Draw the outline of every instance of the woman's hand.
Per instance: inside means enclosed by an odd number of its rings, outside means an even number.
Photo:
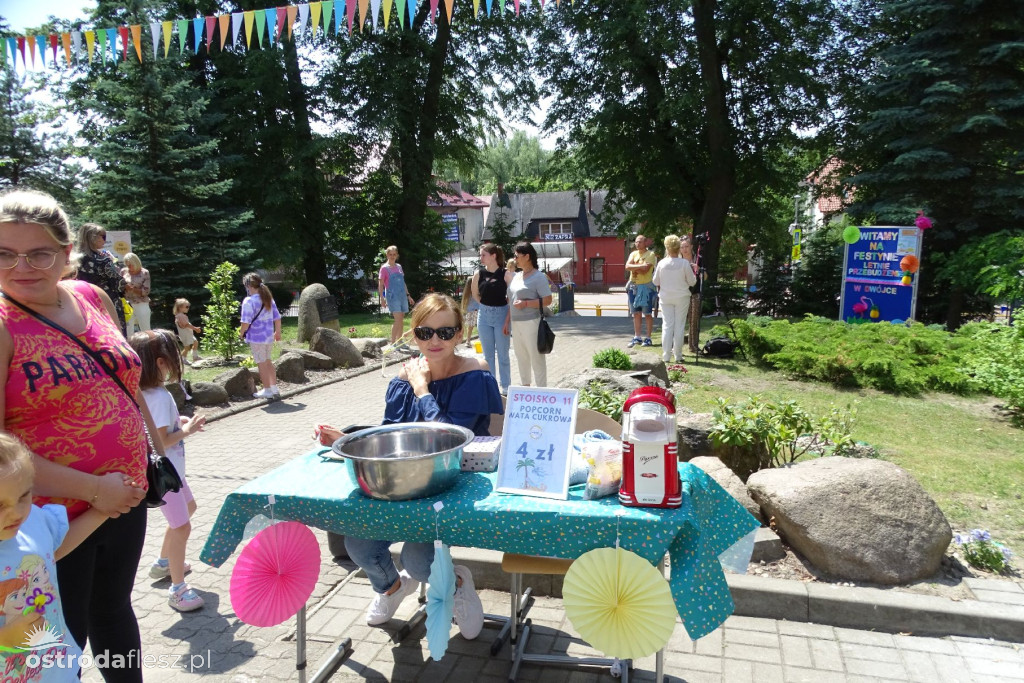
[[[421,357],[412,360],[405,364],[404,368],[408,379],[417,397],[421,397],[430,393],[428,386],[431,379],[431,372],[428,364],[425,358]]]
[[[502,331],[503,335],[508,336],[510,333],[510,322],[507,318],[503,325]]]
[[[127,513],[141,502],[145,495],[145,490],[134,483],[128,475],[120,472],[111,472],[100,476],[95,494],[95,498],[89,502],[93,507],[110,517],[115,518],[122,514]]]
[[[517,300],[511,305],[515,308],[520,310],[528,307],[528,300]]]
[[[329,447],[342,436],[345,434],[342,431],[329,425],[322,424],[317,426],[314,431],[314,437],[323,446]]]

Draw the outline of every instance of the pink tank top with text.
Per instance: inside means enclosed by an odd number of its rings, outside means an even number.
[[[95,360],[63,333],[43,323],[0,296],[0,319],[14,342],[5,390],[5,429],[25,442],[32,452],[55,463],[93,474],[123,472],[145,487],[147,454],[144,422],[137,406]],[[69,281],[63,284],[73,295],[85,320],[85,332],[76,336],[102,358],[104,366],[115,373],[134,396],[141,376],[141,361],[108,316],[99,297],[87,282]],[[34,504],[58,503],[67,506],[69,518],[73,518],[90,507],[84,500],[37,497]]]

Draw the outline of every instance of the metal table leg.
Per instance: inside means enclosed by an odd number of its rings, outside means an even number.
[[[344,638],[312,678],[311,683],[321,683],[329,678],[353,651],[350,638]],[[306,683],[306,607],[304,603],[297,615],[296,638],[296,669],[298,673],[299,683]]]

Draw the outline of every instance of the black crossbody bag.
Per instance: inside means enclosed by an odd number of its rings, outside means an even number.
[[[168,458],[155,451],[152,442],[152,437],[146,428],[147,452],[147,473],[148,487],[144,501],[148,507],[158,507],[164,505],[163,497],[168,492],[180,491],[182,484],[181,478]],[[116,374],[105,365],[101,356],[65,328],[11,297],[6,292],[0,292],[1,296],[41,322],[62,333],[79,346],[117,385],[129,398],[141,414],[142,410],[135,398]]]

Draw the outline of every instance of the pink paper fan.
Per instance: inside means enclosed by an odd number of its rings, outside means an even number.
[[[320,563],[320,548],[315,536],[307,527],[297,522],[283,522],[269,527],[257,534],[239,556],[231,576],[230,587],[231,604],[237,616],[245,623],[263,627],[278,625],[297,613],[312,593],[319,575]]]

